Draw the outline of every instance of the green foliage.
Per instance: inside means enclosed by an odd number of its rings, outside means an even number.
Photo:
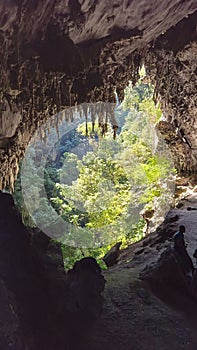
[[[101,136],[101,129],[98,124],[98,123],[94,125],[94,132],[93,129],[92,124],[93,123],[89,122],[87,124],[87,131],[86,129],[86,125],[85,123],[81,124],[77,127],[77,132],[81,135],[85,137],[86,137],[86,132],[90,137],[94,138],[96,134],[96,137]],[[109,128],[109,125],[108,126]]]
[[[94,152],[88,152],[82,159],[77,161],[77,170],[79,173],[77,180],[73,181],[72,185],[64,184],[57,184],[56,187],[58,188],[61,198],[54,198],[52,199],[56,206],[59,206],[59,210],[65,220],[75,225],[75,227],[85,227],[89,229],[100,228],[107,231],[106,234],[113,236],[114,234],[114,228],[118,236],[119,231],[118,218],[126,214],[130,198],[130,184],[123,168],[111,157],[107,158],[105,154],[105,158],[100,157],[100,148]],[[60,176],[63,176],[64,168],[60,172]],[[113,227],[116,222],[117,229]],[[109,228],[111,224],[111,233]],[[103,155],[102,148],[101,153]]]
[[[108,124],[104,138],[97,122],[92,130],[92,123],[83,123],[63,138],[60,144],[56,145],[59,160],[53,161],[49,159],[44,169],[36,160],[36,155],[30,160],[32,168],[38,171],[29,170],[30,195],[29,199],[32,205],[37,202],[34,212],[37,222],[43,221],[47,223],[49,219],[44,213],[49,200],[65,221],[71,224],[70,232],[65,232],[61,240],[64,259],[66,269],[71,268],[75,261],[85,256],[94,256],[103,268],[104,266],[101,257],[120,239],[123,247],[142,238],[145,222],[138,213],[144,208],[155,208],[157,202],[164,204],[168,198],[169,192],[164,185],[169,176],[173,171],[170,161],[160,150],[160,146],[154,126],[161,116],[160,106],[153,103],[153,88],[145,79],[141,71],[142,77],[134,88],[131,84],[125,89],[125,98],[119,111],[126,110],[128,111],[125,121],[117,138],[113,140],[113,131]],[[20,190],[20,182],[17,182],[15,197],[21,208],[25,224],[32,226],[33,223],[25,208]],[[45,188],[48,198],[42,199],[42,189],[39,185],[38,172],[44,173]],[[70,151],[81,141],[88,145],[86,153],[83,148],[78,156]],[[75,248],[67,245],[67,234],[73,237],[75,246],[79,242],[90,248]],[[88,130],[88,139],[85,135]]]
[[[154,88],[150,83],[145,73],[144,67],[141,68],[140,75],[141,77],[134,87],[133,87],[131,82],[129,85],[125,90],[125,96],[122,105],[123,110],[131,110],[140,111],[144,113],[147,117],[153,124],[157,122],[161,118],[162,114],[159,103],[155,104],[153,99],[154,95]]]
[[[107,252],[110,248],[110,246],[108,245],[101,248],[93,249],[90,248],[86,249],[78,248],[67,246],[66,245],[62,243],[61,248],[62,246],[62,250],[63,256],[65,269],[67,270],[73,267],[74,263],[78,260],[82,259],[82,258],[90,256],[95,258],[102,269],[104,270],[107,268],[102,258]]]
[[[142,217],[137,223],[132,225],[131,229],[128,233],[127,231],[126,238],[126,240],[128,244],[133,241],[133,239],[136,241],[140,240],[141,238],[142,240],[143,234],[143,230],[145,225],[145,221]]]
[[[35,223],[34,222],[30,216],[28,211],[25,205],[22,193],[21,185],[21,181],[19,176],[17,180],[15,183],[15,190],[13,194],[13,196],[15,203],[17,206],[21,214],[23,223],[28,227],[32,227],[31,228],[35,227]]]

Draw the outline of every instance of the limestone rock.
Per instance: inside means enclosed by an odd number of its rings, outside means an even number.
[[[155,98],[161,98],[167,124],[162,123],[158,124],[173,153],[176,167],[184,173],[195,172],[197,167],[196,142],[196,56],[196,31],[197,3],[191,0],[146,1],[142,0],[106,2],[107,1],[34,0],[28,1],[2,0],[0,6],[0,40],[2,49],[0,56],[0,126],[0,158],[2,163],[0,188],[10,187],[12,189],[18,170],[19,159],[23,157],[27,145],[33,133],[47,119],[68,107],[83,103],[100,101],[115,102],[114,91],[115,87],[121,101],[123,99],[124,89],[130,79],[134,84],[139,77],[138,70],[143,63],[155,86]]]

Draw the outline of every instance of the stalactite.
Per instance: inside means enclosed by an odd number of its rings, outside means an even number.
[[[19,166],[18,161],[16,157],[15,156],[12,164],[13,174],[14,180],[16,180],[19,170]]]
[[[86,136],[88,136],[88,104],[86,103],[85,102],[82,106],[83,112],[85,117],[86,129]]]
[[[68,83],[68,90],[69,100],[69,104],[70,108],[72,105],[72,96],[71,92],[73,85],[73,84],[72,80],[69,80]]]
[[[59,126],[58,119],[58,115],[56,115],[55,120],[55,124],[56,132],[59,140],[60,135],[59,132]]]
[[[98,102],[94,104],[95,108],[95,120],[97,116],[98,117],[100,110],[100,102]]]
[[[51,128],[55,128],[55,116],[53,115],[50,119]]]
[[[128,79],[135,81],[138,77],[138,69],[141,63],[141,57],[138,52],[129,54],[133,39],[118,40],[114,43],[109,43],[102,48],[98,58],[98,67],[93,63],[86,63],[81,72],[77,72],[76,75],[64,78],[65,74],[52,70],[51,74],[39,56],[29,57],[28,49],[26,54],[26,43],[24,39],[24,57],[22,57],[22,36],[16,40],[17,47],[14,55],[14,45],[7,30],[3,39],[1,56],[4,68],[1,67],[2,89],[0,96],[1,104],[1,114],[9,107],[15,114],[20,110],[21,116],[21,125],[16,132],[17,140],[12,141],[18,143],[18,148],[22,147],[25,132],[25,128],[33,134],[36,128],[40,127],[44,120],[50,117],[50,122],[47,126],[47,131],[50,132],[50,126],[55,127],[59,136],[59,126],[63,119],[67,121],[74,121],[75,113],[79,113],[80,117],[85,117],[86,125],[86,134],[88,134],[88,109],[91,115],[92,132],[95,132],[96,117],[103,136],[107,131],[109,121],[112,125],[114,138],[116,138],[118,127],[114,113],[105,103],[92,103],[100,98],[104,101],[111,101],[114,81],[117,85],[117,90],[121,94]],[[180,139],[175,138],[174,145],[180,147],[178,154],[184,153],[181,163],[188,161],[187,170],[196,165],[193,149],[196,143],[195,138],[190,138],[186,131],[190,122],[191,129],[195,130],[195,113],[189,113],[195,109],[196,103],[194,94],[195,88],[195,79],[192,81],[196,71],[196,47],[193,47],[188,61],[188,48],[178,53],[176,57],[174,53],[158,49],[155,42],[155,49],[148,48],[143,53],[146,66],[149,70],[151,78],[155,84],[154,97],[156,101],[159,93],[165,102],[165,107],[168,111],[167,122],[173,121],[174,115],[182,121],[184,133]],[[68,108],[59,115],[57,121],[55,116],[51,118],[50,116],[59,112],[62,105],[71,107],[77,101],[91,101],[90,105],[86,104],[72,108]],[[9,158],[3,157],[2,167],[5,160],[4,174],[8,171],[9,165],[13,170],[14,179],[18,170],[14,162],[9,163]],[[46,139],[47,133],[43,131],[39,133],[42,140]],[[37,47],[32,49],[33,55],[40,51]],[[5,92],[11,96],[8,102],[4,96]],[[118,56],[125,50],[127,57]],[[9,71],[13,72],[13,82],[9,76]],[[12,184],[12,178],[5,180]],[[18,154],[23,154],[16,147]],[[94,81],[90,81],[92,77],[96,76]],[[99,79],[97,84],[97,74]],[[176,158],[178,156],[175,149]],[[189,146],[190,151],[186,150]],[[11,153],[16,152],[12,149]]]
[[[84,117],[83,116],[83,110],[82,106],[80,106],[79,111],[80,118]]]
[[[45,136],[45,131],[42,127],[40,131],[41,137],[41,141],[44,140]]]
[[[91,103],[89,107],[89,111],[92,123],[92,133],[94,133],[95,125],[96,113],[95,108],[95,104]]]
[[[117,125],[114,125],[112,126],[113,130],[113,138],[115,141],[116,138],[118,127]]]
[[[98,125],[100,128],[103,122],[103,116],[105,112],[105,109],[104,104],[102,101],[100,104],[100,109],[98,119]]]
[[[63,113],[61,112],[58,113],[59,123],[63,121]]]
[[[107,133],[108,129],[108,115],[106,110],[105,114],[104,123],[104,133]]]
[[[51,130],[51,126],[49,120],[47,120],[47,125],[46,126],[48,134],[50,134]]]
[[[8,185],[10,189],[11,193],[15,192],[14,191],[14,188],[15,178],[13,174],[12,169],[10,169],[9,177],[8,181]]]
[[[105,126],[103,122],[101,124],[101,136],[104,137],[105,135]]]
[[[62,113],[64,121],[66,121],[66,109],[62,111]]]
[[[71,114],[70,121],[73,122],[74,120],[75,112],[75,108],[71,108]]]
[[[86,120],[86,136],[88,136],[88,126],[87,117]]]

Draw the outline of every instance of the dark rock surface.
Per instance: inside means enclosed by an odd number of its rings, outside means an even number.
[[[1,45],[0,62],[0,189],[9,186],[12,190],[19,168],[19,161],[23,156],[31,136],[40,125],[51,116],[65,109],[64,118],[72,120],[73,112],[68,109],[77,103],[101,101],[114,101],[114,88],[122,100],[125,85],[131,80],[134,84],[138,78],[138,69],[144,62],[148,74],[155,85],[155,99],[161,99],[164,116],[158,126],[173,153],[176,168],[182,173],[195,173],[197,169],[196,109],[197,37],[197,2],[190,0],[135,0],[131,1],[81,0],[2,0],[0,4],[0,41]],[[30,232],[24,228],[10,196],[0,193],[0,349],[27,350],[70,350],[95,349],[110,350],[148,350],[167,350],[196,350],[197,345],[196,330],[196,300],[191,299],[196,295],[196,272],[191,289],[185,279],[173,254],[164,252],[172,245],[170,239],[180,224],[186,224],[186,231],[190,239],[188,250],[191,257],[197,245],[196,231],[196,212],[187,208],[196,208],[196,198],[189,196],[170,213],[163,225],[156,233],[121,253],[120,264],[106,272],[107,285],[104,308],[100,318],[93,322],[100,314],[102,301],[101,294],[105,282],[92,261],[77,263],[67,277],[64,272],[60,247],[52,243],[38,231]],[[145,269],[146,279],[160,299],[154,296],[140,279],[138,274]],[[193,325],[188,314],[195,320]],[[107,116],[112,121],[112,112]],[[166,306],[162,300],[173,307]],[[88,112],[84,107],[83,114]]]
[[[103,0],[72,0],[28,0],[2,0],[0,6],[0,40],[2,49],[0,56],[0,158],[2,162],[0,188],[4,188],[6,184],[12,189],[18,170],[18,162],[23,156],[30,137],[41,124],[52,115],[68,107],[85,102],[106,101],[114,101],[114,88],[122,100],[124,88],[130,79],[135,83],[138,78],[138,67],[144,63],[155,85],[156,95],[162,97],[162,106],[166,119],[158,125],[171,148],[174,155],[176,165],[180,171],[192,172],[196,170],[196,83],[196,35],[197,1],[187,0],[156,1],[150,0],[117,1],[107,2]],[[69,110],[65,115],[67,121],[73,117]]]
[[[120,247],[122,243],[123,242],[117,242],[105,255],[102,259],[105,263],[107,267],[110,267],[116,264],[117,264],[119,255],[120,255]]]
[[[196,138],[197,127],[196,120],[196,103],[197,95],[196,91],[197,55],[197,46],[196,42],[197,36],[196,28],[197,18],[197,14],[195,13],[187,20],[183,20],[175,27],[167,31],[164,37],[164,41],[157,39],[154,46],[150,49],[145,58],[147,72],[152,76],[155,87],[155,94],[160,96],[162,109],[164,114],[162,119],[157,126],[171,149],[176,167],[184,173],[196,173],[197,159],[196,151],[197,147]],[[185,42],[190,38],[190,44]]]
[[[196,191],[190,188],[186,197],[182,202],[181,208],[172,209],[158,231],[122,251],[119,259],[119,263],[105,272],[106,288],[104,293],[105,301],[101,318],[97,320],[87,340],[87,349],[120,350],[128,349],[139,350],[153,350],[157,349],[168,350],[195,350],[197,345],[197,325],[196,270],[192,282],[184,274],[177,259],[172,250],[173,244],[172,236],[177,231],[179,226],[184,224],[186,228],[186,239],[188,243],[188,251],[191,257],[196,247],[197,240],[196,233],[196,216],[195,211],[188,211],[187,206],[197,207]]]
[[[173,250],[168,248],[161,255],[157,263],[149,266],[142,272],[141,277],[146,281],[148,281],[155,292],[157,294],[162,291],[162,296],[167,296],[166,290],[173,289],[177,291],[177,294],[182,294],[187,296],[190,298],[192,297],[192,293],[191,282],[189,278],[187,278],[185,272],[180,263],[180,260]]]
[[[67,276],[64,271],[61,250],[57,243],[51,242],[49,238],[39,232],[28,231],[22,223],[11,196],[4,193],[0,193],[0,290],[0,349],[5,350],[11,349],[15,350],[72,349],[78,349],[78,344],[89,329],[93,321],[100,315],[103,301],[101,294],[104,289],[105,282],[100,269],[95,260],[91,258],[87,258],[76,263],[74,268]]]

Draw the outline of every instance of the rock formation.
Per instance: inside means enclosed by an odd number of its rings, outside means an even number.
[[[1,257],[0,264],[0,306],[1,310],[0,321],[0,349],[26,350],[41,350],[45,348],[53,350],[57,348],[61,350],[66,348],[77,349],[77,344],[80,340],[81,335],[85,334],[93,320],[99,316],[102,308],[102,298],[101,294],[104,290],[105,282],[98,265],[93,258],[87,258],[77,262],[70,274],[65,273],[61,249],[58,243],[51,242],[49,238],[39,231],[35,230],[27,230],[22,223],[20,215],[16,209],[11,195],[0,193],[0,253]]]
[[[173,0],[163,3],[159,1],[129,0],[108,2],[104,1],[74,0],[30,0],[2,0],[0,6],[0,40],[1,44],[0,73],[1,78],[0,87],[0,156],[2,164],[0,189],[8,186],[12,189],[18,170],[18,162],[23,156],[31,135],[50,116],[68,107],[85,102],[106,101],[114,101],[114,88],[122,100],[124,88],[130,79],[135,83],[138,78],[138,68],[144,63],[148,73],[155,85],[155,98],[161,98],[165,118],[158,126],[171,148],[174,155],[176,165],[180,171],[191,172],[196,171],[196,141],[195,137],[196,123],[196,87],[195,83],[196,65],[196,32],[197,4],[191,0]]]
[[[172,152],[177,169],[183,173],[195,173],[197,169],[196,115],[197,111],[196,77],[197,69],[197,2],[192,0],[112,0],[2,0],[0,4],[0,41],[1,45],[0,62],[0,190],[8,186],[12,191],[19,168],[19,163],[34,132],[50,117],[54,116],[52,123],[57,126],[57,113],[63,113],[65,120],[72,120],[72,112],[69,107],[78,108],[86,118],[88,102],[115,102],[114,90],[116,89],[119,99],[123,99],[124,89],[130,80],[134,83],[138,80],[138,69],[143,63],[155,87],[155,100],[161,100],[163,117],[158,126]],[[33,235],[24,228],[10,198],[0,194],[0,250],[1,254],[0,269],[0,307],[1,311],[0,326],[0,347],[4,349],[23,350],[46,349],[80,349],[77,344],[76,333],[81,340],[80,326],[84,323],[83,331],[100,313],[102,299],[100,295],[105,282],[99,273],[91,275],[92,285],[96,285],[98,294],[85,289],[87,277],[93,272],[81,265],[75,265],[74,269],[66,279],[58,246],[51,247],[48,239],[37,232]],[[163,250],[169,235],[173,233],[173,227],[165,223],[165,229],[158,232],[156,236],[146,238],[138,247],[131,262],[131,256],[125,253],[125,268],[121,270],[120,288],[109,289],[111,307],[105,314],[109,315],[110,321],[104,317],[98,325],[98,335],[107,338],[111,333],[110,348],[125,349],[136,339],[135,331],[138,324],[140,330],[142,320],[132,309],[136,299],[141,315],[149,306],[149,300],[142,287],[138,288],[136,280],[132,281],[132,287],[127,283],[131,273],[128,267],[143,265],[148,261],[158,260],[158,252]],[[166,273],[173,265],[174,273],[178,272],[176,259],[167,260],[164,255],[160,269],[150,269],[147,275],[150,282],[154,282],[162,270],[164,284],[166,280]],[[195,338],[189,346],[182,343],[182,333],[178,330],[175,337],[173,332],[172,338],[176,343],[172,350],[180,349],[180,344],[186,349],[194,350]],[[94,334],[94,339],[85,345],[86,349],[105,349],[106,343],[94,341],[98,338]],[[156,348],[162,348],[156,337],[158,328],[153,329],[147,328],[147,334],[153,334],[152,340]],[[185,280],[177,274],[178,286],[185,290]],[[158,314],[157,307],[151,306],[160,323],[161,315],[165,308],[162,304],[162,312]],[[147,349],[147,344],[142,347],[137,338],[134,349]],[[107,118],[115,125],[112,111],[107,111]],[[174,328],[174,316],[180,322],[178,317],[173,314],[170,331]],[[125,286],[127,290],[124,305],[122,291]],[[131,289],[139,293],[138,297],[135,292],[131,303]],[[119,289],[121,294],[114,298],[113,293]],[[170,349],[169,344],[162,341],[165,349]],[[146,323],[141,334],[146,336]],[[184,321],[181,330],[188,329]],[[113,283],[118,283],[116,272]],[[93,122],[96,111],[92,111]],[[77,107],[84,102],[84,108]],[[117,326],[117,313],[120,322]],[[87,294],[91,301],[88,305]],[[116,321],[116,327],[110,327]],[[123,335],[119,334],[120,326]],[[154,299],[153,305],[158,305]],[[185,339],[190,339],[186,333]]]
[[[105,263],[107,267],[110,267],[116,264],[117,264],[119,255],[120,255],[120,247],[122,243],[123,242],[117,242],[105,255],[102,259]]]

